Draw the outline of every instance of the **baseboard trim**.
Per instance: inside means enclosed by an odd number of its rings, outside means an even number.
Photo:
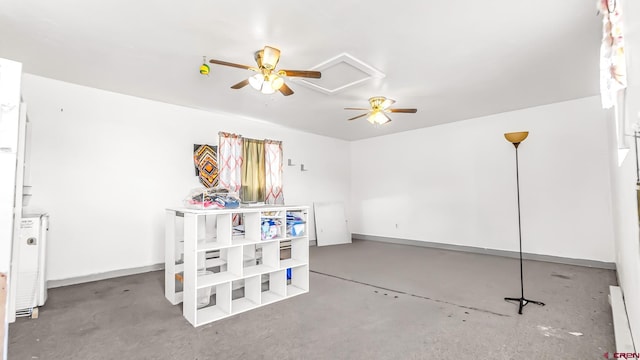
[[[612,309],[612,316],[614,328],[614,333],[616,348],[616,352],[621,353],[634,353],[636,350],[634,346],[624,300],[621,288],[617,286],[610,286],[609,302]]]
[[[102,280],[119,277],[155,271],[164,269],[164,263],[159,263],[157,264],[140,267],[125,269],[110,271],[102,273],[88,275],[58,280],[47,280],[47,288],[54,288],[78,284]]]
[[[389,243],[424,247],[456,251],[482,254],[514,258],[519,258],[519,252],[503,250],[499,250],[458,245],[421,241],[368,235],[353,233],[352,239],[375,241]],[[611,262],[604,262],[593,260],[568,258],[555,256],[527,253],[523,253],[523,259],[581,266],[612,270],[616,270],[616,264]]]

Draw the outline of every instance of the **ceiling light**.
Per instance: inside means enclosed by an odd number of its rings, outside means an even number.
[[[381,125],[386,123],[390,121],[390,119],[385,115],[383,111],[375,109],[367,118],[367,120],[372,124],[376,125]]]
[[[381,125],[390,122],[391,120],[387,113],[416,113],[418,109],[412,108],[391,108],[390,106],[396,101],[382,96],[377,96],[369,98],[370,108],[350,107],[345,108],[345,110],[364,110],[369,112],[367,112],[348,119],[348,121],[359,119],[367,116],[367,120],[372,124],[377,125]]]
[[[388,108],[395,103],[395,100],[386,98],[380,105],[381,109],[386,109]]]
[[[265,46],[262,56],[262,67],[270,70],[274,70],[279,60],[280,54],[280,50],[269,46]]]
[[[264,78],[262,74],[257,74],[253,76],[252,76],[248,79],[251,86],[256,90],[260,91],[264,82]]]
[[[271,82],[269,81],[265,81],[262,86],[261,91],[264,94],[268,94],[266,95],[272,94],[276,91],[272,86]]]
[[[281,77],[276,75],[272,75],[270,78],[270,80],[271,86],[273,90],[279,90],[284,84],[284,79]]]
[[[385,110],[395,103],[395,100],[386,98],[386,97],[381,96],[377,96],[375,97],[371,97],[369,100],[371,108],[375,110],[376,109]]]

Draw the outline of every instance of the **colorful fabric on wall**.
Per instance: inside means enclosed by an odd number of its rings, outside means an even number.
[[[600,85],[602,102],[603,108],[612,108],[616,103],[617,95],[619,91],[627,87],[626,69],[621,4],[616,0],[597,0],[598,11],[603,15],[603,34],[600,52]]]
[[[267,204],[284,204],[283,187],[283,156],[282,141],[264,140],[265,154],[265,183],[266,187],[265,202]]]
[[[196,144],[194,146],[194,163],[196,170],[196,174],[199,178],[200,182],[207,188],[217,187],[218,183],[218,176],[217,151],[217,146]]]

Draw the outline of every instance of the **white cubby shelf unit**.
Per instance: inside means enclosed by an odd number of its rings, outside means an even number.
[[[166,209],[165,258],[165,296],[173,305],[183,302],[183,316],[195,327],[297,295],[309,292],[309,242],[307,224],[308,206],[278,206],[272,205],[230,209],[201,210],[185,208]]]

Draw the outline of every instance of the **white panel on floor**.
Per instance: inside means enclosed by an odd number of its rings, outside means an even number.
[[[317,245],[321,246],[341,244],[352,243],[351,236],[347,228],[347,221],[345,215],[344,207],[342,202],[333,202],[329,203],[314,203],[315,224],[316,228]]]

